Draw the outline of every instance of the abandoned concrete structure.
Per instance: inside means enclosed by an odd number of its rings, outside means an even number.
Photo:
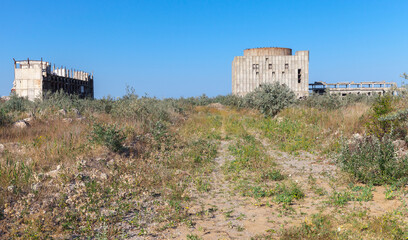
[[[292,56],[292,49],[288,48],[279,48],[271,47],[269,48],[254,48],[244,50],[244,56],[236,56],[232,63],[232,93],[236,95],[243,96],[252,91],[261,85],[267,83],[278,82],[282,84],[286,84],[296,95],[299,98],[309,96],[309,51],[298,51]]]
[[[372,95],[376,94],[381,95],[385,94],[387,92],[391,91],[394,93],[397,89],[397,84],[394,82],[387,82],[384,81],[380,82],[364,82],[358,83],[350,82],[332,83],[334,84],[323,82],[316,82],[309,85],[310,91],[316,94],[320,94],[327,93],[335,95],[345,96],[349,94],[353,94]]]
[[[43,94],[49,91],[51,92],[55,92],[62,89],[66,93],[79,95],[82,98],[88,97],[93,99],[94,95],[93,74],[88,73],[72,69],[68,69],[64,67],[57,68],[51,65],[51,63],[40,60],[32,60],[28,59],[26,60],[18,61],[14,60],[14,69],[15,77],[12,90],[18,96],[27,98],[32,101],[37,98],[42,98]]]

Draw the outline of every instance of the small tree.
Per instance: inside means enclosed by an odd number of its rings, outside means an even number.
[[[245,105],[260,110],[260,112],[266,116],[275,116],[281,110],[295,102],[296,100],[295,94],[291,91],[289,87],[284,84],[282,84],[275,82],[271,84],[265,84],[261,85],[252,92],[245,96]]]

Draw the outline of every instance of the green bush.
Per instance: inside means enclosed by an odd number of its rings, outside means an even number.
[[[311,107],[321,109],[327,109],[332,110],[337,109],[342,106],[342,98],[338,96],[326,93],[322,95],[314,94],[308,97],[303,101],[300,102],[301,105],[306,105],[304,106]]]
[[[181,101],[185,101],[189,104],[196,106],[204,106],[208,105],[212,103],[219,103],[226,106],[237,107],[244,107],[244,100],[242,97],[235,95],[230,94],[228,95],[219,95],[215,97],[210,98],[204,94],[198,97],[192,97],[185,99],[181,99]]]
[[[370,136],[351,144],[343,144],[342,150],[338,158],[338,162],[345,171],[351,173],[358,180],[364,183],[370,183],[375,185],[390,184],[399,181],[405,181],[408,173],[408,157],[400,158],[396,155],[392,141],[388,135],[380,139],[374,136]]]
[[[274,116],[280,111],[286,107],[292,104],[296,101],[296,97],[294,93],[290,89],[289,87],[283,84],[276,82],[271,84],[264,84],[257,88],[252,92],[246,95],[244,99],[245,101],[245,106],[246,106],[260,110],[260,112],[266,116]]]
[[[107,147],[109,149],[114,152],[120,152],[124,150],[124,148],[123,144],[126,138],[124,134],[121,130],[117,129],[116,125],[106,124],[100,124],[96,123],[93,125],[93,129],[90,136],[90,141],[94,143],[103,145]]]
[[[371,109],[366,126],[369,134],[381,138],[386,134],[389,134],[391,131],[391,129],[397,127],[399,121],[391,120],[385,120],[379,121],[383,117],[393,112],[393,96],[389,95],[383,96],[378,96],[375,101],[371,108]]]
[[[4,107],[5,111],[9,112],[13,111],[20,112],[26,111],[29,106],[31,102],[28,100],[24,98],[19,97],[16,95],[12,95],[8,101],[4,103]]]
[[[4,109],[0,109],[0,126],[3,126],[9,124],[11,121],[10,117],[9,117]]]
[[[327,93],[321,95],[317,94],[313,94],[305,99],[298,102],[299,105],[309,107],[320,109],[334,110],[343,107],[360,102],[370,104],[376,97],[371,96],[352,94],[346,96],[342,96],[334,95]]]

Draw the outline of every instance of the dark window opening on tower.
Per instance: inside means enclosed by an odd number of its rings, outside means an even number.
[[[259,64],[253,64],[252,68],[253,66],[253,69],[259,69]]]
[[[256,72],[256,75],[259,75],[259,72]]]
[[[287,62],[285,65],[285,69],[289,69],[289,64]]]
[[[301,83],[301,69],[298,69],[298,83]]]
[[[268,64],[268,69],[272,69],[272,64]]]
[[[268,60],[268,58],[266,58],[266,63]]]
[[[272,76],[274,79],[275,75],[275,72],[272,72]]]

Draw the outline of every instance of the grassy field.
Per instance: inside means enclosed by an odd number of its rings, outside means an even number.
[[[15,98],[0,104],[0,189],[0,238],[5,239],[274,239],[408,239],[408,209],[406,205],[408,162],[405,156],[405,114],[397,112],[406,108],[404,97],[343,100],[317,97],[290,105],[274,116],[264,116],[256,109],[241,104],[241,99],[232,96],[213,98],[168,99],[162,100],[137,96],[131,92],[120,99],[80,100],[60,93],[34,103]],[[23,119],[30,125],[22,129],[13,126],[13,122]]]

